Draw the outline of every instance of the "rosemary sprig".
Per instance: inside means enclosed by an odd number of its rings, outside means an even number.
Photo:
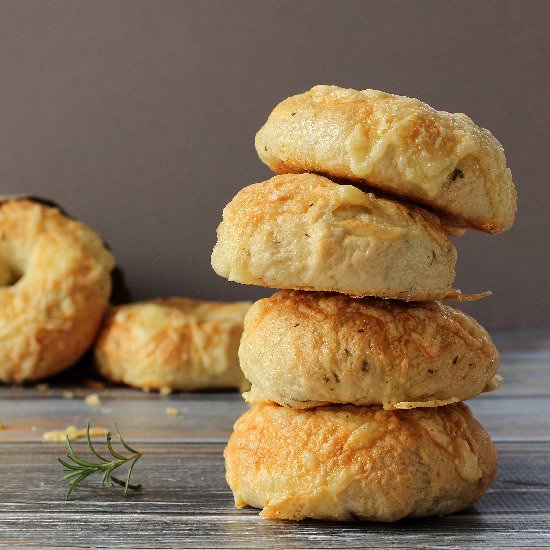
[[[86,440],[89,449],[99,462],[92,462],[81,458],[74,452],[68,435],[66,441],[68,450],[66,455],[70,462],[61,458],[57,459],[64,468],[65,474],[58,480],[70,482],[66,495],[67,501],[75,488],[82,480],[95,473],[102,473],[102,486],[110,488],[115,484],[124,487],[124,495],[126,496],[129,489],[138,491],[142,486],[129,483],[136,462],[142,457],[142,453],[130,447],[123,438],[117,426],[115,425],[116,434],[119,442],[131,455],[125,456],[113,448],[111,432],[106,433],[106,447],[112,458],[107,458],[98,452],[93,445],[90,435],[90,424],[88,423],[86,431]],[[125,481],[112,475],[113,471],[125,464],[129,464]]]

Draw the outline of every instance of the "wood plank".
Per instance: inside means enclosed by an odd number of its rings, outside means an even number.
[[[535,439],[550,440],[550,399],[546,397],[498,397],[498,391],[494,393],[482,396],[467,402],[475,416],[487,430],[495,441],[510,439],[515,440],[520,439],[531,440]]]
[[[150,441],[226,441],[231,432],[234,421],[248,409],[238,394],[182,394],[170,396],[148,395],[144,398],[134,390],[127,390],[123,399],[118,395],[114,398],[109,397],[109,390],[97,391],[102,401],[101,406],[88,406],[82,398],[68,399],[56,399],[45,397],[35,397],[31,399],[0,399],[0,420],[7,428],[0,431],[0,442],[17,441],[41,441],[45,431],[62,429],[71,424],[82,427],[89,421],[95,425],[111,428],[116,422],[129,440]],[[494,438],[529,439],[550,439],[550,399],[546,397],[522,397],[501,395],[498,391],[467,402],[476,416]],[[175,407],[178,411],[177,416],[167,416],[166,407]]]
[[[546,357],[539,354],[530,353],[527,355],[517,356],[519,355],[501,357],[499,373],[504,377],[504,382],[500,389],[492,394],[496,396],[523,396],[527,397],[546,396],[550,396],[550,354]]]
[[[153,441],[174,440],[225,441],[231,433],[234,421],[248,408],[239,394],[182,394],[174,396],[163,396],[148,394],[144,397],[138,391],[127,389],[122,400],[119,395],[114,398],[109,397],[109,390],[102,390],[97,392],[102,402],[100,406],[88,406],[82,398],[68,399],[57,399],[46,397],[36,397],[32,399],[0,400],[0,420],[7,428],[0,431],[0,441],[41,441],[44,431],[63,429],[69,425],[85,426],[88,420],[94,425],[112,428],[114,424],[118,424],[127,440]],[[179,413],[175,416],[166,415],[166,407],[175,407]]]
[[[550,349],[548,353],[538,352],[518,352],[501,354],[499,372],[504,378],[504,384],[499,390],[498,395],[550,396]],[[64,392],[68,390],[73,392],[76,398],[83,398],[87,395],[99,391],[87,388],[82,385],[83,378],[75,379],[74,374],[68,379],[59,377],[49,382],[46,388],[40,385],[16,386],[0,386],[0,399],[42,398],[46,397],[57,398],[62,398]],[[150,393],[122,386],[110,385],[101,390],[102,395],[111,399],[132,399],[153,400],[158,397],[158,393],[152,392]],[[211,392],[207,393],[213,400],[217,394],[238,396],[235,390],[230,392]],[[178,394],[187,395],[191,398],[196,394]],[[100,381],[96,376],[95,380]]]
[[[550,329],[530,329],[528,330],[504,330],[490,331],[491,337],[502,355],[509,352],[515,353],[520,352],[542,352],[546,354],[550,353]]]
[[[59,546],[81,547],[94,546],[114,546],[128,548],[237,548],[267,547],[304,548],[370,547],[375,548],[432,546],[489,547],[506,547],[550,545],[550,486],[547,467],[550,461],[550,443],[515,442],[498,444],[501,464],[497,480],[486,496],[475,507],[449,517],[408,520],[389,525],[360,523],[282,522],[262,520],[253,509],[237,510],[233,508],[232,497],[223,477],[222,445],[217,443],[143,444],[144,460],[136,469],[136,479],[144,482],[144,490],[124,500],[120,492],[97,489],[97,480],[89,480],[75,495],[78,500],[63,502],[63,488],[55,482],[60,469],[54,462],[60,447],[34,443],[3,444],[0,456],[0,485],[2,489],[0,508],[0,539],[6,544],[40,547]]]
[[[255,516],[244,522],[234,517],[219,516],[155,514],[145,517],[140,514],[107,513],[94,515],[37,513],[34,517],[9,514],[0,514],[0,535],[6,545],[45,548],[55,547],[84,548],[108,547],[140,549],[145,548],[288,548],[464,548],[468,549],[546,547],[550,545],[547,519],[542,515],[516,515],[511,523],[509,517],[504,516],[489,523],[482,518],[465,516],[409,521],[391,525],[375,524],[339,524],[315,522],[306,522],[298,524],[267,521]]]

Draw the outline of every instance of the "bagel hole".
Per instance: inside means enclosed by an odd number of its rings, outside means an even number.
[[[20,270],[13,266],[6,263],[0,263],[0,287],[9,287],[14,285],[22,278],[23,274]]]

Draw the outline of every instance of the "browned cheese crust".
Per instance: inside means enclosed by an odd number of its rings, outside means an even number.
[[[216,388],[242,388],[245,382],[238,360],[238,349],[245,314],[251,304],[247,302],[226,303],[174,298],[132,304],[113,308],[108,315],[96,344],[95,355],[96,364],[101,374],[112,380],[149,390],[169,389],[186,391]]]
[[[516,192],[501,144],[489,131],[476,126],[467,115],[437,111],[419,100],[373,90],[358,91],[331,86],[315,86],[310,91],[285,99],[274,110],[256,136],[256,148],[261,160],[277,173],[316,172],[330,177],[348,179],[427,206],[449,217],[455,225],[496,233],[509,229],[514,222],[516,207]]]
[[[216,231],[218,239],[212,255],[212,266],[219,275],[240,283],[277,288],[333,291],[356,296],[368,295],[405,300],[431,301],[449,296],[455,275],[456,251],[438,217],[420,208],[381,198],[350,185],[340,185],[321,176],[310,174],[290,174],[274,177],[264,182],[251,185],[241,190],[224,209],[223,220]]]
[[[438,406],[471,398],[496,386],[495,375],[498,369],[498,353],[489,335],[474,319],[455,308],[439,303],[408,303],[370,298],[354,299],[343,295],[297,291],[279,291],[271,297],[257,301],[248,312],[239,352],[241,366],[252,388],[244,398],[253,403],[271,401],[294,408],[310,408],[331,403],[349,403],[357,405],[381,405],[388,409]]]
[[[4,200],[0,205],[0,380],[9,383],[37,380],[56,373],[75,363],[92,343],[99,326],[111,292],[111,272],[115,261],[98,235],[87,226],[64,215],[58,209],[24,199]]]
[[[472,505],[483,495],[494,478],[497,468],[496,450],[487,433],[473,417],[466,405],[460,403],[443,407],[405,411],[386,411],[373,408],[346,406],[325,407],[311,410],[296,410],[269,404],[255,406],[237,421],[225,452],[227,480],[234,494],[236,507],[251,506],[262,509],[261,516],[273,519],[301,520],[308,517],[325,520],[351,520],[395,521],[399,518],[449,514]]]

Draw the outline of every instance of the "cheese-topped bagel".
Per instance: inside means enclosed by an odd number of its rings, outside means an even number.
[[[508,230],[514,222],[516,207],[516,192],[501,144],[489,131],[478,126],[465,114],[437,111],[419,100],[369,89],[360,91],[332,86],[315,86],[311,90],[284,100],[274,110],[256,136],[256,148],[261,160],[277,173],[317,172],[331,177],[348,179],[430,207],[454,220],[454,224],[494,233]]]
[[[245,314],[251,304],[247,302],[213,302],[174,297],[120,306],[112,309],[107,316],[95,348],[95,358],[98,369],[106,377],[116,382],[120,382],[148,390],[192,390],[222,388],[243,388],[244,376],[239,366],[238,349]]]
[[[212,256],[212,266],[219,275],[240,283],[277,288],[332,291],[357,296],[369,295],[395,299],[429,301],[448,297],[455,274],[456,251],[438,217],[423,209],[366,193],[351,185],[339,185],[324,177],[312,174],[286,174],[243,188],[224,209],[222,221],[217,230],[217,241]]]
[[[7,383],[37,380],[56,373],[75,363],[92,343],[98,329],[111,292],[111,274],[115,261],[99,236],[89,227],[63,214],[58,208],[26,199],[5,199],[0,204],[0,380]]]

